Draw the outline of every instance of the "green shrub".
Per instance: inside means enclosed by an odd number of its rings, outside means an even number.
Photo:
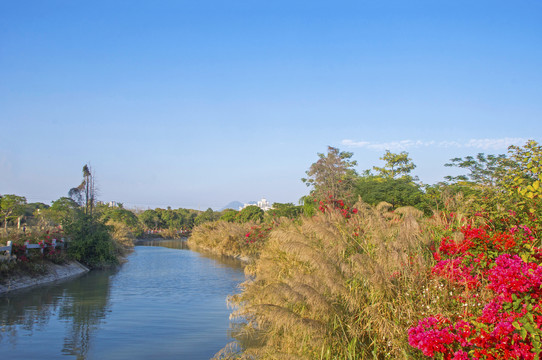
[[[116,251],[115,245],[107,226],[98,220],[89,215],[81,213],[65,226],[65,234],[70,238],[67,251],[69,255],[76,260],[80,261],[92,267],[102,267],[119,263],[115,255]]]

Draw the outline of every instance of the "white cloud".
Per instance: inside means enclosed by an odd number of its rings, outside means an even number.
[[[455,141],[438,141],[405,140],[386,142],[355,141],[348,139],[342,140],[342,145],[353,148],[366,148],[372,150],[385,151],[383,150],[398,151],[402,151],[413,148],[428,147],[434,146],[444,148],[471,148],[483,150],[506,150],[511,145],[523,145],[528,139],[520,138],[512,138],[490,139],[472,139],[463,142]]]

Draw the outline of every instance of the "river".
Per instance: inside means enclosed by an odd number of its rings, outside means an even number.
[[[230,335],[232,330],[229,318],[230,310],[226,304],[226,297],[239,291],[238,286],[245,278],[240,262],[208,257],[187,249],[182,240],[140,242],[125,264],[116,270],[94,271],[72,280],[28,289],[0,296],[0,358],[5,359],[157,359],[209,359],[229,342],[233,341]]]

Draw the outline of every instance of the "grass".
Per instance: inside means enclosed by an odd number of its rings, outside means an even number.
[[[210,251],[222,255],[243,258],[253,258],[257,257],[261,250],[265,241],[251,243],[247,243],[246,236],[256,224],[252,222],[244,223],[235,223],[224,221],[216,221],[202,224],[194,228],[191,235],[188,239],[188,245],[194,247]]]
[[[333,211],[296,222],[285,222],[273,230],[257,261],[246,269],[251,279],[244,283],[242,293],[229,298],[236,310],[233,315],[244,321],[238,338],[258,336],[260,341],[241,344],[245,351],[222,351],[216,358],[271,359],[410,359],[413,355],[408,346],[407,329],[421,317],[423,308],[433,305],[431,297],[419,290],[425,288],[435,293],[446,291],[430,281],[427,271],[433,262],[429,248],[431,240],[427,224],[415,208],[403,208],[390,213],[384,203],[374,208],[358,202],[359,212],[347,220],[338,212]],[[225,225],[216,225],[215,231],[227,232]]]

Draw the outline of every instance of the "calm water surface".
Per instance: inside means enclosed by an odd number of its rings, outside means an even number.
[[[231,341],[229,315],[231,311],[226,305],[226,297],[238,291],[238,285],[245,279],[240,263],[206,257],[186,249],[182,241],[142,242],[129,257],[129,261],[116,271],[94,271],[70,281],[0,296],[0,359],[177,359],[208,359]]]

